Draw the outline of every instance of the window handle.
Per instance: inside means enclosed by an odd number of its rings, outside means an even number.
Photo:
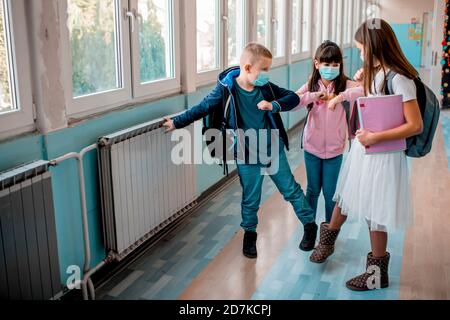
[[[136,12],[135,10],[131,11],[126,10],[125,15],[125,19],[130,20],[131,18],[131,32],[134,33],[135,29],[136,16],[135,12]]]
[[[227,15],[223,15],[222,18],[222,19],[224,22],[226,26],[226,29],[228,32],[229,28],[229,17]]]

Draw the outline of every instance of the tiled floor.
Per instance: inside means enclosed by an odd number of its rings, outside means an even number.
[[[113,279],[97,293],[98,299],[176,299],[192,281],[212,260],[240,229],[241,217],[240,212],[241,190],[239,181],[235,181],[232,185],[201,208],[182,229],[174,232],[160,242],[139,261]],[[287,155],[293,169],[303,161],[303,155],[299,147],[299,134],[296,134],[291,141],[293,148]],[[275,187],[271,179],[265,179],[263,186],[262,203],[275,192]]]
[[[235,181],[232,185],[200,209],[185,226],[172,234],[159,243],[141,259],[124,272],[113,279],[97,293],[100,299],[173,299],[189,297],[189,289],[196,278],[208,279],[208,275],[203,274],[212,261],[220,256],[224,250],[229,250],[230,242],[239,244],[236,240],[240,222],[240,196],[241,192],[239,182]],[[370,248],[367,227],[363,225],[347,223],[344,227],[337,243],[336,251],[332,259],[321,265],[316,265],[309,262],[309,253],[301,252],[298,248],[298,241],[302,234],[301,228],[296,228],[280,252],[275,250],[276,256],[266,269],[256,271],[261,279],[250,299],[265,299],[400,299],[400,275],[402,267],[405,233],[389,234],[389,250],[391,254],[390,275],[391,284],[388,289],[366,293],[356,293],[345,289],[345,281],[363,271],[365,264],[365,256]],[[441,119],[445,144],[447,156],[450,164],[450,112],[443,112]],[[293,170],[300,167],[303,161],[303,152],[295,147],[288,155]],[[276,190],[270,179],[266,179],[263,188],[263,204],[269,199]],[[245,279],[249,267],[259,268],[259,263],[252,264],[243,264],[236,270],[227,270],[231,273],[237,272]],[[319,206],[318,221],[323,221],[324,205],[322,197]],[[293,147],[299,145],[297,131],[292,142]],[[232,286],[237,284],[227,283],[227,279],[222,279],[228,285]],[[217,291],[221,288],[211,288]],[[213,277],[220,278],[220,274]]]

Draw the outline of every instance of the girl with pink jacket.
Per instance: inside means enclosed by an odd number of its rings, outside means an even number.
[[[309,82],[299,89],[297,93],[301,100],[298,110],[307,107],[309,112],[303,136],[304,153],[308,184],[306,198],[313,210],[317,211],[318,198],[322,190],[325,198],[326,222],[330,222],[335,204],[333,200],[348,136],[348,115],[349,109],[345,110],[343,102],[348,101],[347,106],[353,106],[356,99],[364,95],[364,90],[357,83],[352,81],[344,74],[343,57],[342,52],[338,45],[330,41],[326,41],[318,48],[315,56],[313,68],[314,70]]]

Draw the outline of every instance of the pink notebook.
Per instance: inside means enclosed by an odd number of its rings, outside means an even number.
[[[367,129],[373,132],[379,132],[384,131],[398,127],[405,123],[403,107],[403,95],[390,95],[388,96],[383,96],[359,98],[358,101],[358,109],[360,125],[362,129]],[[402,151],[406,150],[406,139],[400,139],[402,140],[385,141],[366,148],[366,154],[380,153]]]

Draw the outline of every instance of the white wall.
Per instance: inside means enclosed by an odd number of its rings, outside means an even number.
[[[381,9],[381,18],[392,24],[397,24],[410,23],[413,17],[420,19],[419,21],[422,23],[423,13],[429,11],[433,11],[434,7],[434,0],[379,0],[380,5]]]

